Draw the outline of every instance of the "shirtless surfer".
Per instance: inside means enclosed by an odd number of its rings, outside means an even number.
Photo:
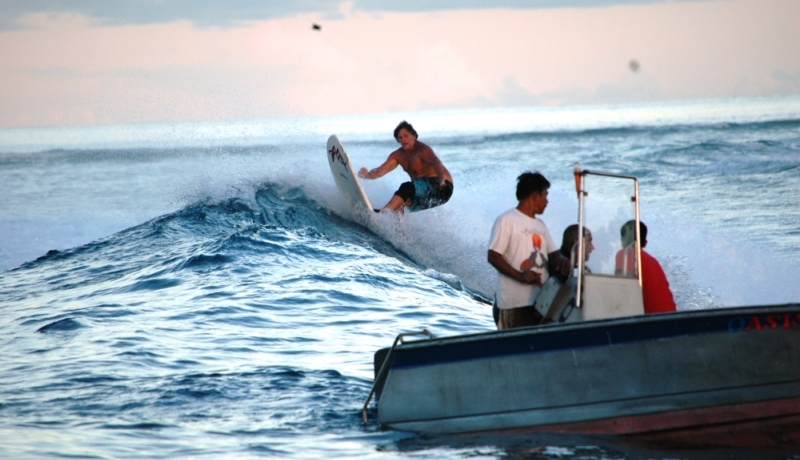
[[[369,171],[363,166],[358,173],[359,177],[372,180],[383,176],[392,171],[399,165],[409,174],[411,181],[403,183],[380,212],[388,210],[392,211],[403,212],[407,207],[409,211],[416,211],[430,208],[444,204],[449,200],[453,192],[453,180],[451,175],[429,146],[417,140],[418,134],[408,122],[403,121],[394,129],[394,137],[401,144],[400,148],[391,153],[385,162],[380,166]]]

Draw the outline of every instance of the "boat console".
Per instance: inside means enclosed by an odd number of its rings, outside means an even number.
[[[566,323],[578,321],[644,315],[641,274],[638,269],[641,256],[640,245],[641,236],[639,230],[639,193],[638,178],[631,176],[584,170],[576,162],[574,171],[576,188],[579,202],[579,230],[577,234],[582,235],[572,252],[573,273],[563,285],[554,276],[547,280],[537,300],[535,306],[546,322]],[[617,253],[613,271],[609,268],[604,272],[590,272],[586,266],[586,206],[589,194],[585,189],[588,176],[594,176],[624,184],[629,180],[632,184],[632,196],[628,195],[633,205],[634,232],[620,242],[623,246]],[[616,229],[612,229],[612,234],[616,233]]]

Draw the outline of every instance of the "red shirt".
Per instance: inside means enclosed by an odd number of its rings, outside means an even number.
[[[646,314],[670,312],[676,311],[676,305],[666,276],[661,266],[658,261],[642,249],[641,253],[642,261],[642,284],[644,309]],[[634,255],[633,251],[628,251],[628,260],[627,269],[629,274],[635,273],[634,264]],[[622,270],[623,262],[623,251],[621,250],[617,253],[616,262],[616,270]]]
[[[642,282],[644,310],[646,314],[669,312],[676,312],[676,305],[666,276],[661,266],[657,260],[643,250],[641,251],[642,263]]]

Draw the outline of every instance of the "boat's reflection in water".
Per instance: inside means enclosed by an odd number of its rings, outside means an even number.
[[[474,435],[425,435],[408,437],[380,447],[380,451],[396,451],[426,458],[457,459],[569,459],[592,460],[627,459],[741,460],[790,459],[799,458],[797,449],[787,448],[750,449],[734,448],[688,448],[668,443],[657,443],[613,436],[593,436],[570,434],[533,433],[513,435],[490,434]]]

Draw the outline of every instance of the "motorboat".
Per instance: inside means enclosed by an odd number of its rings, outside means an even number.
[[[633,182],[633,217],[637,223],[635,241],[630,248],[635,259],[632,273],[611,273],[611,263],[590,272],[586,266],[585,242],[582,238],[575,247],[574,276],[561,286],[543,290],[536,304],[546,321],[536,326],[439,338],[427,332],[399,334],[393,345],[375,352],[375,383],[363,409],[366,422],[370,400],[375,396],[380,423],[392,429],[429,434],[528,433],[563,433],[622,436],[688,446],[750,447],[800,445],[800,304],[705,309],[644,315],[641,274],[634,268],[640,258],[639,211],[639,183],[635,177],[582,170],[577,164],[574,171],[579,203],[578,218],[582,236],[587,216],[587,180],[613,180]]]

